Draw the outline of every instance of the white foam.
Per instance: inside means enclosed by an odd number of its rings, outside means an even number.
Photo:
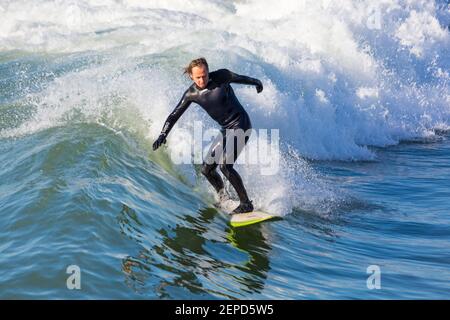
[[[260,95],[251,87],[233,85],[240,100],[249,112],[254,128],[279,129],[281,141],[303,157],[314,159],[367,160],[376,158],[376,154],[367,147],[397,144],[400,140],[427,137],[434,134],[434,130],[450,128],[449,47],[449,8],[427,0],[383,0],[375,4],[371,1],[303,1],[285,0],[273,2],[254,0],[230,2],[200,0],[196,1],[50,1],[19,0],[0,2],[0,51],[15,50],[52,53],[73,53],[93,50],[108,57],[105,62],[59,76],[40,92],[29,95],[23,102],[32,105],[36,111],[30,119],[19,126],[1,131],[0,137],[13,137],[75,121],[100,122],[118,130],[138,131],[150,140],[156,138],[166,118],[189,83],[180,73],[181,68],[193,58],[206,55],[212,69],[225,68],[261,79],[266,87]],[[309,170],[306,163],[301,162],[302,170],[289,170],[290,156],[282,154],[283,174],[271,177],[258,177],[250,166],[241,168],[246,179],[264,189],[253,194],[261,206],[273,212],[287,212],[300,201],[303,205],[308,201],[301,194],[307,194],[310,199],[333,199],[333,193],[321,184],[319,176],[307,182],[302,175]],[[192,106],[175,127],[189,129],[194,120],[203,120],[211,126],[215,126],[198,107]],[[171,151],[182,147],[174,131],[167,140]]]

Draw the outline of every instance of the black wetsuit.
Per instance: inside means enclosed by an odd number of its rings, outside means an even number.
[[[205,89],[199,89],[194,82],[186,91],[173,111],[168,117],[165,123],[161,133],[166,136],[180,117],[192,102],[199,104],[213,119],[221,125],[222,136],[212,145],[208,153],[208,157],[214,157],[217,151],[226,156],[232,151],[232,161],[224,161],[219,165],[222,172],[227,178],[235,189],[240,199],[241,203],[245,203],[249,201],[247,194],[241,178],[232,166],[241,150],[238,147],[238,143],[234,143],[234,150],[227,150],[227,142],[226,133],[234,129],[241,129],[245,131],[252,128],[251,123],[248,115],[236,97],[230,83],[246,84],[258,86],[262,89],[262,85],[259,80],[249,77],[236,74],[226,69],[222,69],[209,73],[209,81]],[[203,161],[202,172],[218,193],[224,187],[223,182],[216,170],[219,163],[211,163]],[[250,136],[246,135],[244,145]]]

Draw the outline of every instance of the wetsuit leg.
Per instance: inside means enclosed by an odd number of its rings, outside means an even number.
[[[225,139],[223,156],[222,161],[220,165],[220,170],[224,175],[230,182],[236,191],[239,197],[241,203],[247,203],[250,201],[247,194],[246,190],[243,184],[242,179],[238,173],[233,167],[236,160],[243,148],[246,144],[249,138],[250,137],[246,135],[244,139],[239,138],[233,135],[228,134]]]
[[[206,164],[204,163],[202,167],[202,173],[207,179],[217,192],[224,188],[224,184],[222,179],[216,170],[218,164]]]
[[[211,146],[203,163],[202,168],[202,173],[207,179],[217,192],[224,188],[224,184],[222,179],[216,170],[218,166],[219,162],[217,160],[222,156],[223,152],[224,145],[225,139],[225,134],[219,134]]]

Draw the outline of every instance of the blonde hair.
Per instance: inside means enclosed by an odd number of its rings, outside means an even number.
[[[198,58],[191,61],[188,66],[183,69],[183,74],[188,74],[188,75],[192,74],[192,70],[195,66],[196,67],[203,65],[204,66],[209,70],[208,64],[205,58],[201,57],[202,58]]]

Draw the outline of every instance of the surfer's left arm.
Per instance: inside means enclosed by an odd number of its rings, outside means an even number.
[[[263,89],[263,86],[261,81],[258,79],[250,77],[243,75],[241,75],[234,73],[227,69],[223,69],[227,72],[227,76],[228,78],[230,83],[247,84],[256,86],[256,89],[259,94]]]

